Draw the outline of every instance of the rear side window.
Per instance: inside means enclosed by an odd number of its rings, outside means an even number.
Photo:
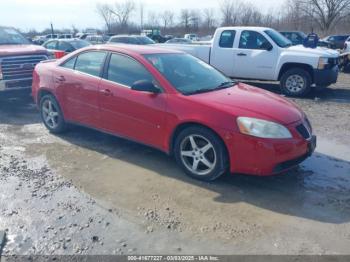
[[[74,58],[73,58],[69,60],[60,66],[67,68],[72,69],[74,69],[76,58],[75,56]]]
[[[150,81],[156,84],[156,82],[151,74],[143,65],[131,58],[123,55],[116,54],[112,54],[109,65],[107,75],[107,79],[114,82],[130,87],[136,82],[141,80],[145,80]]]
[[[50,49],[56,49],[57,47],[57,41],[51,41],[47,43],[44,45],[45,48]]]
[[[100,76],[100,74],[104,61],[106,54],[105,52],[98,52],[94,51],[92,52],[85,52],[79,55],[76,60],[75,65],[75,70],[95,76]]]
[[[226,30],[222,32],[220,39],[219,46],[222,48],[233,48],[233,45],[235,37],[236,32],[232,30]]]

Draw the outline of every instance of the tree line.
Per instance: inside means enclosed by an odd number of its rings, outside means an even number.
[[[147,9],[146,1],[137,4],[134,0],[120,0],[113,4],[101,3],[96,6],[96,11],[104,23],[104,31],[115,34],[126,33],[139,33],[141,29],[148,29],[157,28],[161,29],[163,34],[172,34],[197,33],[201,35],[205,35],[212,34],[217,26],[266,26],[281,30],[300,30],[307,33],[313,31],[323,35],[334,33],[350,33],[349,27],[350,19],[350,0],[288,0],[279,7],[268,12],[262,12],[256,5],[238,0],[219,0],[217,8],[189,9],[179,7],[179,10],[166,10],[159,12]]]

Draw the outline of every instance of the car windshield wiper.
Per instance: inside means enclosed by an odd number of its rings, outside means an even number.
[[[221,84],[214,88],[207,88],[199,89],[189,92],[186,93],[186,95],[191,95],[203,93],[214,91],[216,91],[222,89],[228,88],[232,86],[237,83],[234,81],[228,81],[221,83]]]

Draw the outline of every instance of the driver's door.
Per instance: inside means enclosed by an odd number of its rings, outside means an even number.
[[[238,48],[235,51],[235,63],[234,77],[239,78],[270,80],[274,78],[274,69],[278,59],[278,50],[274,48],[267,50],[269,46],[273,47],[272,45],[263,35],[255,31],[243,30],[240,35]]]
[[[125,55],[113,53],[110,58],[108,68],[105,73],[101,82],[99,100],[101,120],[101,125],[104,130],[122,136],[150,145],[160,148],[163,147],[162,143],[164,135],[164,128],[166,112],[166,94],[162,93],[156,94],[132,90],[131,87],[136,81],[145,80],[156,82],[151,74],[142,64],[130,57]]]

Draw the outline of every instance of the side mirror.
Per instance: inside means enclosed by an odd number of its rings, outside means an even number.
[[[136,91],[147,92],[156,94],[160,93],[160,91],[151,81],[145,80],[138,80],[140,81],[136,81],[131,87],[131,89]]]

